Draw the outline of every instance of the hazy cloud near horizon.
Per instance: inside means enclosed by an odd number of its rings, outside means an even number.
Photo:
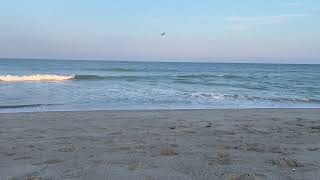
[[[233,1],[205,0],[198,2],[191,0],[180,0],[172,1],[168,0],[158,1],[139,0],[135,1],[121,0],[92,1],[80,0],[57,0],[53,1],[45,0],[12,0],[0,2],[0,57],[26,58],[67,59],[84,59],[174,61],[209,61],[232,62],[275,62],[298,63],[320,63],[320,22],[320,10],[314,7],[320,7],[320,1],[314,0],[285,0],[281,1],[273,0],[251,1],[253,0]],[[160,36],[163,31],[166,35]]]

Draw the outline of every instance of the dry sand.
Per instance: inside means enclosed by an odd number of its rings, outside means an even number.
[[[320,109],[252,109],[250,110],[174,110],[152,111],[101,111],[79,112],[54,112],[32,113],[0,114],[0,179],[100,179],[113,179],[117,180],[128,179],[146,180],[169,179],[193,180],[220,179],[240,180],[263,179],[320,179]]]

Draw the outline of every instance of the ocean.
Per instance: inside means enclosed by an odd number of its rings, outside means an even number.
[[[42,60],[0,59],[0,112],[70,111],[103,110],[172,109],[226,109],[249,108],[320,108],[320,65],[274,64],[243,64],[209,63],[155,62],[133,62],[58,60]]]

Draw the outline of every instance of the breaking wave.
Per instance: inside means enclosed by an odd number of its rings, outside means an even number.
[[[57,81],[76,80],[96,80],[111,79],[135,80],[143,78],[147,78],[148,77],[138,76],[108,76],[88,75],[47,75],[37,74],[35,75],[25,75],[21,76],[13,75],[8,75],[0,76],[0,83],[1,81],[8,82],[12,82],[31,81]]]
[[[204,74],[200,75],[180,75],[176,76],[164,75],[152,76],[154,75],[148,76],[136,76],[132,75],[118,76],[109,76],[87,75],[64,75],[44,74],[37,74],[33,75],[24,75],[20,76],[16,75],[4,75],[0,76],[0,81],[12,82],[19,81],[55,81],[76,80],[91,80],[112,79],[133,80],[143,79],[146,80],[146,79],[163,78],[167,79],[168,78],[181,80],[182,79],[191,79],[206,78],[221,77],[229,79],[230,78],[240,78],[240,76],[230,75],[208,75]]]
[[[35,74],[37,75],[26,75],[22,76],[10,75],[0,76],[0,81],[12,82],[17,81],[61,81],[73,79],[76,76],[64,75],[51,75],[47,74],[45,75],[39,74]]]

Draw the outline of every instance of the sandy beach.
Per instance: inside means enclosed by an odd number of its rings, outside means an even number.
[[[320,179],[320,109],[250,109],[248,110],[167,110],[135,111],[100,111],[78,112],[49,112],[0,114],[0,179],[114,179],[118,180],[127,179],[147,180],[170,179],[193,180],[220,179],[235,180],[268,179]]]

